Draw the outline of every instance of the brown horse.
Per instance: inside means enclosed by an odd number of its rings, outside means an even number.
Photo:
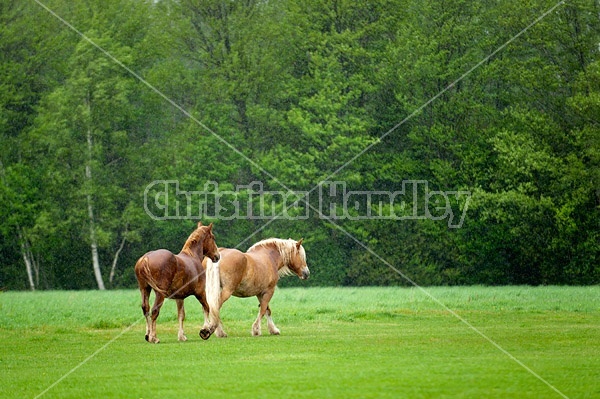
[[[207,340],[218,325],[209,323],[209,308],[205,295],[205,273],[202,263],[205,256],[215,262],[219,261],[220,257],[212,230],[212,223],[205,227],[199,221],[197,227],[190,235],[179,254],[175,255],[168,250],[162,249],[151,251],[145,254],[136,262],[135,270],[142,298],[142,310],[147,322],[145,340],[151,343],[160,343],[156,335],[156,321],[165,298],[176,299],[179,325],[178,338],[181,342],[187,340],[183,330],[183,323],[185,318],[184,299],[193,294],[203,306],[205,321],[200,337]],[[155,293],[155,301],[150,313],[149,298],[152,288]]]
[[[224,302],[232,295],[239,297],[247,297],[256,296],[259,301],[259,311],[258,316],[252,327],[252,335],[256,336],[261,335],[261,318],[266,314],[270,333],[277,335],[281,332],[273,322],[269,305],[280,276],[295,274],[301,279],[307,279],[310,273],[306,263],[306,255],[302,243],[302,238],[299,242],[292,239],[286,240],[271,238],[259,242],[250,247],[246,254],[236,249],[219,248],[221,255],[221,260],[216,264],[205,259],[206,279],[206,292],[211,311],[212,323],[219,323],[215,333],[219,337],[226,337],[219,315],[219,311]]]

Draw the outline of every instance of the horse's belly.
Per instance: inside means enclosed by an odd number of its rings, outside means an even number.
[[[264,291],[264,287],[258,287],[252,284],[249,284],[245,282],[241,282],[232,294],[233,296],[245,298],[246,297],[250,297],[255,296],[259,294]]]

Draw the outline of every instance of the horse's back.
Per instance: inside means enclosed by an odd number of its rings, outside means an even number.
[[[141,257],[137,262],[135,268],[137,269],[142,266],[145,260],[148,262],[149,266],[154,268],[169,264],[174,264],[176,261],[175,255],[168,250],[164,249],[159,249],[157,250],[149,251]]]
[[[271,269],[271,260],[267,254],[260,251],[251,251],[244,253],[236,249],[223,249],[219,251],[221,255],[220,268],[220,274],[223,287],[229,286],[233,295],[239,297],[246,297],[258,295],[272,288],[276,285],[278,278],[277,272]]]
[[[219,251],[221,258],[219,262],[220,268],[221,271],[225,270],[230,271],[245,269],[247,263],[245,254],[237,249],[224,248],[220,248]]]

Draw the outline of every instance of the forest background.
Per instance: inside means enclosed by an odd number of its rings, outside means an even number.
[[[0,11],[0,289],[76,289],[134,287],[133,263],[146,251],[162,247],[178,252],[199,217],[158,220],[147,213],[145,191],[154,181],[178,181],[180,191],[202,191],[209,181],[229,192],[258,181],[266,192],[312,192],[323,181],[344,182],[348,191],[399,192],[406,181],[425,181],[432,192],[469,192],[470,202],[457,200],[452,209],[467,211],[459,228],[438,217],[414,218],[328,219],[300,200],[309,217],[267,219],[201,217],[203,223],[213,222],[218,245],[243,249],[267,236],[303,238],[313,276],[302,285],[407,285],[410,279],[419,285],[504,284],[598,284],[600,280],[600,1],[417,1],[407,0],[357,1],[283,0],[279,1],[113,0],[63,1],[1,0]],[[435,216],[436,204],[425,204],[422,194],[385,210],[404,217],[415,209]],[[283,285],[298,285],[297,279],[287,278]],[[356,202],[358,210],[374,205]]]

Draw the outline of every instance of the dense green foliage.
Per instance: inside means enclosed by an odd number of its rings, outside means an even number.
[[[229,338],[202,341],[197,334],[202,322],[200,306],[192,297],[186,301],[188,342],[177,342],[176,302],[166,300],[156,326],[162,343],[153,346],[144,340],[144,323],[138,290],[15,292],[0,293],[0,334],[10,345],[0,346],[0,397],[7,398],[37,397],[48,398],[174,398],[204,396],[218,398],[279,398],[286,395],[301,398],[428,398],[451,397],[474,398],[561,398],[553,388],[570,398],[597,397],[600,393],[599,370],[599,286],[585,287],[431,287],[427,292],[467,320],[475,328],[547,382],[550,387],[416,288],[386,287],[341,287],[285,288],[277,291],[271,304],[274,319],[281,331],[281,336],[251,337],[250,330],[257,311],[255,299],[233,298],[224,305],[223,316]]]
[[[521,31],[557,4],[553,1],[356,1],[90,0],[73,3],[56,0],[42,2],[81,33],[75,32],[35,1],[2,0],[0,12],[0,289],[99,287],[92,268],[93,252],[98,254],[100,272],[108,287],[132,287],[134,261],[149,249],[162,248],[178,251],[199,217],[212,221],[198,212],[183,220],[154,220],[144,210],[144,191],[154,180],[177,180],[181,191],[203,191],[207,182],[216,182],[223,191],[260,181],[265,191],[309,192],[308,218],[266,220],[213,218],[219,246],[247,248],[251,243],[270,236],[304,238],[314,285],[392,285],[409,283],[373,252],[419,284],[598,284],[600,280],[600,6],[597,1],[567,0],[525,31]],[[424,204],[423,195],[390,205],[385,211],[406,216],[413,210],[432,217],[364,220],[328,219],[319,215],[318,184],[324,181],[344,181],[348,190],[399,192],[405,181],[426,181],[429,192],[471,192],[469,203],[459,197],[445,204],[456,216],[465,209],[464,223],[454,227],[436,203]],[[364,198],[352,204],[358,211],[372,206]]]

